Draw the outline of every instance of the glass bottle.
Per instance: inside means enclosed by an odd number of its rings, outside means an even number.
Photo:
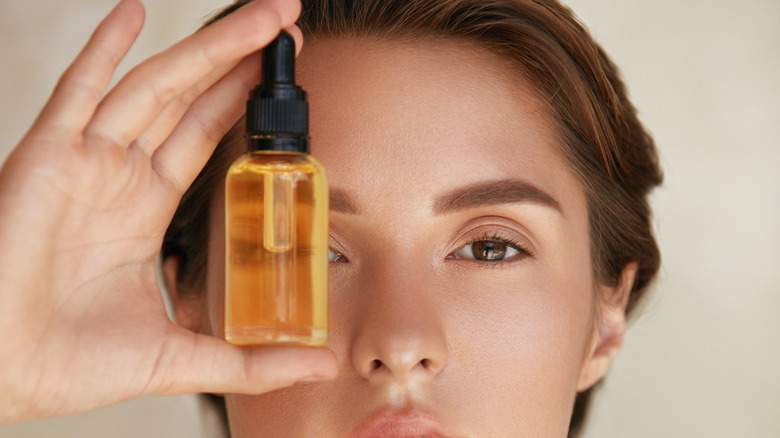
[[[305,92],[295,84],[294,71],[295,46],[291,36],[284,32],[263,51],[263,83],[252,91],[247,106],[247,151],[232,164],[226,177],[226,255],[225,334],[227,341],[238,345],[271,344],[323,345],[327,342],[328,207],[328,190],[324,169],[309,153],[308,120],[308,105]]]

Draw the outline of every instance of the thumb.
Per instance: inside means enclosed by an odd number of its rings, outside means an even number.
[[[321,347],[273,346],[235,346],[211,336],[194,333],[177,326],[160,354],[149,384],[150,393],[157,395],[179,395],[189,393],[228,393],[259,394],[290,386],[301,381],[326,380],[334,378],[338,371],[338,363],[335,355],[330,349]]]

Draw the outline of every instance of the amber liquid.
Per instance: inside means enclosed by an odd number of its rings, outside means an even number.
[[[231,165],[226,181],[226,250],[225,337],[231,343],[240,345],[261,344],[323,345],[327,342],[328,202],[327,184],[322,166],[307,154],[289,152],[258,151],[245,154]]]

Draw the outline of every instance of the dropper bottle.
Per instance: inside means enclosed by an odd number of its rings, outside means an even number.
[[[271,344],[323,345],[327,342],[328,258],[328,189],[323,167],[309,155],[309,110],[305,92],[295,84],[295,43],[290,34],[283,32],[263,51],[263,82],[252,91],[247,105],[246,126],[247,151],[232,164],[226,177],[226,249],[225,336],[228,342],[239,345]]]

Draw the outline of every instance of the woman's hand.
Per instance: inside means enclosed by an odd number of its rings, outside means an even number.
[[[327,378],[336,374],[336,359],[329,350],[308,348],[238,348],[218,339],[185,330],[168,320],[156,281],[155,260],[178,201],[208,159],[219,139],[242,114],[248,90],[260,78],[258,51],[286,27],[301,42],[300,31],[293,26],[301,7],[297,1],[257,0],[136,67],[105,95],[111,76],[140,31],[145,16],[138,0],[124,0],[107,16],[61,80],[33,126],[8,159],[0,174],[0,358],[0,424],[85,411],[139,396],[210,392],[259,393],[290,385],[302,379]]]

